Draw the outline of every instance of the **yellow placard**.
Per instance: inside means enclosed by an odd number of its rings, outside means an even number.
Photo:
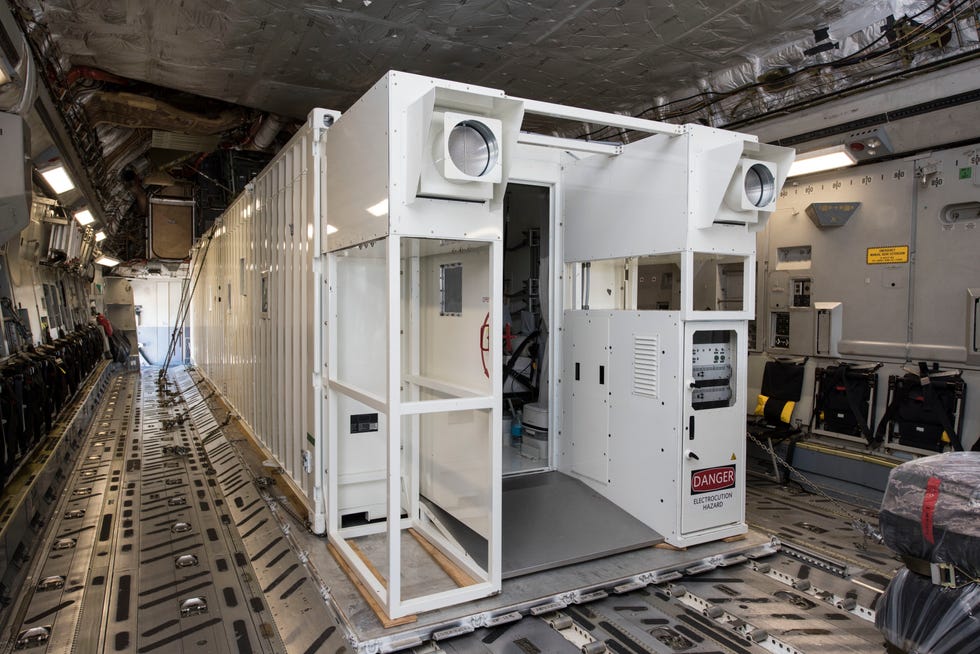
[[[909,263],[909,246],[905,245],[901,246],[896,246],[874,247],[867,248],[866,263],[870,265],[879,264]]]

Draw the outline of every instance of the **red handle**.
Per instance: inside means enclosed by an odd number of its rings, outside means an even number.
[[[490,328],[489,321],[490,315],[488,311],[480,329],[480,340],[481,362],[484,374],[489,380],[490,376],[486,361],[486,354],[490,351],[489,328]]]

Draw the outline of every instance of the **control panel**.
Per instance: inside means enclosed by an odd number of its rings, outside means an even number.
[[[811,307],[811,279],[794,279],[792,282],[793,293],[792,298],[792,307]]]
[[[706,330],[696,332],[693,337],[692,360],[692,375],[693,379],[692,408],[698,410],[731,406],[734,400],[733,383],[734,376],[735,336],[734,332],[727,330]]]
[[[790,315],[788,311],[777,311],[771,313],[771,330],[772,338],[771,347],[775,348],[788,349],[790,346]]]

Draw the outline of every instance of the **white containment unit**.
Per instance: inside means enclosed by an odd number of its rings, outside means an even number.
[[[342,115],[319,109],[195,248],[192,346],[195,363],[229,401],[308,507],[310,520],[391,619],[467,602],[500,592],[502,579],[647,546],[662,539],[683,547],[744,532],[744,436],[746,336],[755,278],[754,232],[769,217],[792,158],[792,151],[758,144],[754,137],[701,127],[684,127],[509,97],[503,91],[391,72]],[[505,192],[513,179],[548,187],[553,283],[542,291],[551,330],[545,470],[506,479],[502,473],[503,279]],[[626,146],[521,132],[525,114],[633,130],[650,135]],[[417,571],[419,544],[462,574],[433,583]],[[589,512],[608,526],[593,529]],[[623,528],[608,528],[613,513]]]
[[[194,248],[189,284],[193,295],[191,310],[192,356],[195,363],[230,404],[282,470],[282,478],[309,504],[311,524],[322,533],[325,528],[324,466],[312,463],[323,459],[322,402],[312,383],[322,364],[323,330],[317,329],[322,311],[318,260],[324,177],[323,141],[326,129],[339,114],[317,109],[283,149],[232,204]]]
[[[771,214],[793,157],[793,150],[760,144],[747,135],[688,125],[678,135],[655,135],[630,145],[617,157],[565,161],[562,171],[567,289],[564,318],[562,393],[563,410],[560,470],[582,480],[658,532],[673,546],[686,546],[745,533],[744,507],[747,323],[754,317],[755,235]]]

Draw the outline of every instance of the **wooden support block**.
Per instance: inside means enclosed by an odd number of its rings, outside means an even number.
[[[742,541],[746,539],[747,535],[745,534],[741,534],[739,535],[732,536],[722,539],[726,543]]]
[[[411,527],[407,530],[416,540],[419,544],[439,566],[453,581],[459,587],[464,587],[477,584],[479,582],[471,576],[427,540],[423,535]]]
[[[392,620],[387,616],[385,612],[369,589],[365,587],[356,574],[350,567],[332,543],[328,542],[327,546],[329,551],[340,567],[350,580],[381,623],[384,628],[389,628],[413,623],[417,621],[417,615],[411,615]],[[353,542],[347,544],[365,561],[371,570],[386,587],[386,582],[379,574],[372,564],[368,562],[363,553]]]
[[[660,549],[672,551],[685,551],[688,549],[685,547],[678,547],[665,542],[654,545],[655,548]]]
[[[377,569],[373,563],[354,541],[347,541],[348,546],[362,561],[369,570],[386,590],[388,587],[387,580],[385,576]]]

